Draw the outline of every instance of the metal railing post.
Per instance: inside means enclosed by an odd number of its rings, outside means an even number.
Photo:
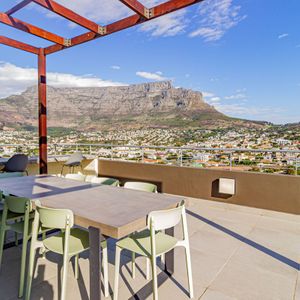
[[[230,169],[231,172],[232,170],[232,152],[230,152],[229,155]]]
[[[144,149],[145,148],[141,147],[142,155],[142,163],[144,163]]]
[[[183,152],[181,148],[180,153],[180,166],[183,166]]]

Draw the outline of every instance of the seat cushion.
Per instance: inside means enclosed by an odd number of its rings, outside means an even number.
[[[88,249],[89,247],[89,235],[88,231],[83,230],[79,228],[72,228],[71,231],[69,242],[69,256],[73,256],[82,252]],[[64,240],[65,234],[62,232],[58,233],[60,234],[54,235],[42,241],[46,249],[59,254],[63,254],[64,252]],[[104,239],[101,243],[101,247],[104,248],[107,246],[105,241]]]
[[[117,242],[117,246],[121,247],[122,249],[126,249],[130,251],[134,252],[143,256],[151,256],[151,245],[150,232],[147,228],[146,230],[133,234],[128,237],[121,240]],[[160,255],[169,251],[174,248],[178,241],[176,238],[158,231],[155,236],[156,248],[156,255]]]

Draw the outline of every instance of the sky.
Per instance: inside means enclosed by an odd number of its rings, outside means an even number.
[[[171,80],[174,86],[196,90],[202,92],[206,102],[227,115],[240,118],[269,121],[278,124],[296,122],[300,122],[300,0],[206,0],[201,3],[127,30],[122,31],[103,38],[47,56],[48,85],[59,86],[102,86],[135,84],[154,81]],[[0,45],[0,98],[22,92],[28,87],[37,84],[37,59],[35,55]],[[117,0],[55,0],[103,26],[133,13]],[[14,17],[51,31],[64,37],[69,38],[87,31],[32,3],[24,9],[16,13]],[[0,23],[0,34],[40,47],[49,46],[49,42],[7,26]],[[8,0],[0,4],[0,11],[5,11],[19,1]],[[148,7],[165,1],[161,0],[139,0]]]

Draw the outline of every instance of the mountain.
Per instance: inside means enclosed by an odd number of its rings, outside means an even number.
[[[66,88],[56,88],[49,86],[47,90],[48,100],[48,126],[55,127],[64,127],[80,129],[117,129],[119,125],[129,128],[154,127],[208,127],[223,126],[228,127],[233,125],[242,126],[261,126],[258,122],[246,121],[229,118],[204,101],[202,93],[186,89],[173,87],[171,81],[148,83],[128,86],[110,87]],[[10,127],[29,125],[37,126],[37,87],[31,87],[19,95],[14,95],[0,100],[0,124]]]

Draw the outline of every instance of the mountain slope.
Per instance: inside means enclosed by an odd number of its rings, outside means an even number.
[[[217,126],[230,126],[234,123],[248,126],[256,124],[251,122],[231,119],[219,112],[213,107],[204,102],[202,93],[180,88],[174,88],[169,80],[164,82],[150,83],[120,87],[65,88],[58,88],[48,87],[48,125],[54,127],[73,127],[79,129],[101,129],[116,128],[120,125],[130,128],[150,127]],[[10,126],[32,125],[37,127],[37,87],[31,87],[20,95],[14,95],[0,101],[0,123]]]

